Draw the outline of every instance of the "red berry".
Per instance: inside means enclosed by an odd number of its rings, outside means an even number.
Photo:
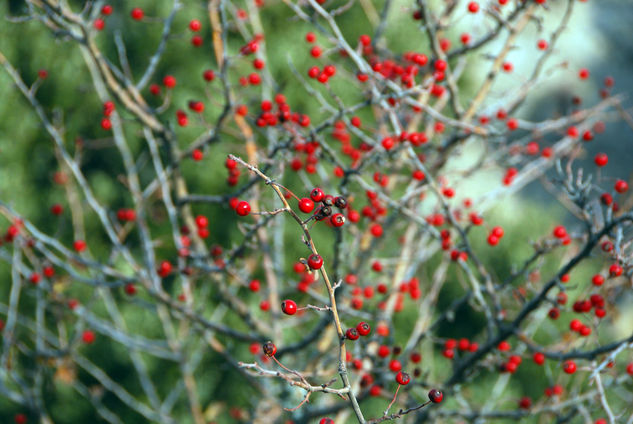
[[[389,369],[394,372],[397,372],[401,370],[402,369],[402,365],[400,361],[396,359],[392,359],[389,364]]]
[[[334,65],[326,65],[323,69],[324,74],[330,77],[334,76],[336,72],[336,69]]]
[[[135,20],[140,21],[144,16],[144,11],[140,8],[137,7],[137,8],[132,9],[131,13],[131,17]]]
[[[294,315],[297,311],[297,304],[293,300],[285,299],[281,304],[281,308],[284,313],[288,315]]]
[[[587,79],[589,76],[589,70],[585,68],[583,68],[579,70],[579,74],[578,74],[580,79]]]
[[[563,371],[568,374],[572,374],[576,371],[577,367],[574,361],[570,360],[563,362]]]
[[[195,149],[192,153],[192,159],[195,161],[200,161],[202,160],[204,155],[202,151],[199,149]]]
[[[86,344],[92,344],[95,340],[95,333],[89,330],[85,330],[82,334],[82,341]]]
[[[532,400],[528,397],[525,396],[521,398],[518,403],[519,408],[524,409],[528,409],[530,408],[532,404]]]
[[[81,252],[85,250],[87,245],[85,241],[83,240],[76,240],[73,245],[76,252]]]
[[[407,385],[410,381],[410,377],[407,373],[400,371],[396,374],[395,381],[400,385]]]
[[[371,234],[375,237],[381,237],[383,234],[383,229],[381,225],[376,223],[371,226],[370,229]]]
[[[595,164],[599,167],[603,167],[603,166],[607,165],[608,161],[608,156],[604,153],[599,153],[595,156],[594,160]]]
[[[112,126],[111,120],[108,118],[104,117],[101,121],[101,125],[102,129],[107,130],[105,131],[111,130]]]
[[[197,215],[199,216],[196,216],[195,220],[197,227],[202,228],[204,228],[208,226],[208,219],[206,216],[202,215]]]
[[[345,335],[347,339],[352,340],[356,340],[359,338],[359,334],[357,330],[354,328],[350,328],[346,331]]]
[[[511,348],[510,344],[506,341],[503,341],[499,343],[497,347],[499,351],[509,351]]]
[[[479,9],[479,5],[477,2],[473,1],[471,1],[468,5],[468,11],[471,13],[477,13]]]
[[[583,326],[582,322],[581,321],[577,319],[573,319],[570,323],[569,326],[571,331],[573,331],[578,332]]]
[[[248,216],[251,210],[251,207],[249,203],[245,201],[240,201],[236,206],[235,211],[236,209],[236,213],[240,216]]]
[[[96,18],[93,23],[93,27],[98,31],[102,31],[103,30],[105,26],[105,22],[104,20],[100,18]]]
[[[104,5],[101,10],[101,14],[105,15],[106,16],[110,15],[112,13],[113,9],[111,5]]]
[[[311,269],[316,270],[321,268],[323,264],[323,259],[320,255],[316,254],[311,254],[308,258],[307,263],[308,261],[308,265]]]
[[[322,418],[319,422],[319,424],[335,424],[334,420],[330,419],[332,418],[324,417],[326,418]]]
[[[161,277],[165,277],[169,275],[171,273],[172,269],[172,264],[168,261],[165,260],[160,263],[158,272]]]
[[[301,211],[305,213],[310,213],[314,208],[314,203],[311,199],[307,198],[302,198],[302,199],[298,201],[298,206]]]
[[[622,180],[617,180],[614,186],[615,191],[619,193],[623,193],[627,191],[628,189],[628,184],[626,181]]]
[[[51,208],[51,213],[55,215],[61,215],[63,212],[63,207],[59,204],[54,204]]]
[[[442,392],[436,389],[431,389],[428,394],[429,400],[434,403],[439,403],[443,400],[443,396]]]
[[[190,21],[189,25],[189,29],[194,32],[196,32],[200,30],[201,28],[201,23],[199,20],[195,19],[194,19]]]
[[[533,356],[533,361],[538,365],[543,365],[545,361],[545,356],[544,354],[540,352],[536,352]]]
[[[609,273],[611,277],[616,277],[621,275],[623,271],[622,267],[619,264],[615,263],[611,265],[609,269]]]
[[[364,336],[366,336],[370,334],[371,330],[371,328],[369,324],[365,322],[361,322],[357,325],[356,329],[359,335]]]
[[[259,291],[260,287],[260,281],[256,279],[254,279],[249,282],[249,288],[252,292],[256,292]]]
[[[315,202],[320,202],[324,199],[325,195],[323,191],[319,188],[315,188],[311,191],[310,196],[310,198]]]
[[[126,294],[130,296],[131,296],[135,295],[137,291],[136,286],[132,283],[127,283],[124,288]]]
[[[559,239],[564,238],[567,234],[565,227],[561,225],[558,226],[553,229],[553,233],[554,237],[559,238]]]
[[[174,88],[176,84],[176,78],[170,75],[168,75],[163,78],[163,85],[168,88]]]
[[[341,213],[335,213],[330,217],[330,221],[333,226],[336,227],[340,227],[344,225],[345,221],[345,216]]]

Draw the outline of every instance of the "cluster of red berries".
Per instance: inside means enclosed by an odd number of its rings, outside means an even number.
[[[176,116],[178,125],[182,127],[186,127],[188,124],[188,117],[187,113],[183,110],[179,108],[176,112]]]
[[[188,28],[193,32],[196,33],[201,29],[202,25],[200,21],[196,19],[194,19],[189,22]],[[198,34],[194,34],[191,39],[191,44],[195,47],[199,47],[202,45],[203,41],[202,37]]]
[[[301,278],[297,285],[297,290],[300,292],[307,292],[310,285],[316,281],[316,277],[312,270],[303,263],[301,262],[296,262],[293,267],[295,273],[300,274]],[[317,257],[313,259],[317,259],[317,263],[318,261]]]
[[[167,260],[163,260],[159,265],[159,267],[157,271],[159,275],[163,278],[167,277],[171,273],[173,268],[172,264],[168,261]]]
[[[269,100],[263,100],[260,105],[261,111],[255,122],[258,127],[274,126],[288,122],[292,122],[302,127],[307,127],[311,124],[310,116],[296,112],[292,112],[283,94],[277,94],[274,99],[277,110],[273,112],[273,103]]]
[[[580,335],[584,337],[586,337],[590,335],[592,331],[590,327],[586,325],[583,324],[580,320],[576,319],[572,319],[570,322],[569,326],[570,330],[576,332]]]
[[[103,6],[102,7],[100,11],[100,16],[94,20],[93,25],[94,29],[98,31],[104,30],[105,26],[105,17],[111,15],[113,11],[113,7],[111,5],[107,4]]]
[[[502,227],[498,226],[494,226],[496,227],[493,227],[488,236],[487,241],[490,246],[496,246],[504,235],[504,231]]]
[[[313,214],[314,219],[321,221],[328,219],[330,224],[335,227],[339,227],[343,226],[346,220],[345,216],[339,212],[334,212],[332,208],[335,207],[342,211],[348,207],[348,203],[345,197],[341,196],[335,197],[331,195],[327,195],[319,188],[314,188],[310,193],[310,198],[304,198],[299,201],[299,207],[302,212],[307,213],[311,212],[314,208],[314,204],[319,203],[321,205],[317,207]]]
[[[336,67],[333,65],[325,65],[322,70],[317,66],[310,67],[308,71],[308,76],[313,79],[315,79],[320,83],[324,84],[328,82],[329,78],[333,77],[336,73]],[[320,50],[316,45],[311,51],[316,52],[320,55]]]
[[[564,390],[561,384],[555,384],[554,386],[548,387],[544,390],[544,394],[548,397],[557,396],[563,395],[562,394]]]
[[[297,172],[303,169],[309,174],[314,174],[316,171],[316,166],[319,160],[317,154],[317,150],[320,144],[316,141],[309,141],[304,143],[297,141],[294,146],[294,151],[298,154],[291,159],[290,163],[290,167],[292,170]],[[304,160],[301,159],[301,153],[305,156]]]
[[[126,221],[131,222],[135,220],[136,218],[136,213],[134,209],[128,208],[122,208],[117,211],[117,219],[121,221]]]
[[[567,245],[571,243],[571,239],[567,232],[565,227],[561,225],[558,225],[553,229],[552,234],[555,238],[559,239],[563,245]]]
[[[252,40],[251,40],[244,45],[240,48],[240,53],[245,56],[256,53],[259,49],[259,44],[263,39],[264,38],[262,34],[255,34],[255,35]]]
[[[230,186],[234,186],[238,183],[241,172],[239,168],[236,161],[230,158],[225,159],[225,166],[227,169],[229,174],[227,178],[227,184]]]
[[[105,131],[111,130],[112,126],[112,124],[110,118],[111,114],[113,113],[115,109],[115,105],[112,101],[108,101],[104,103],[103,108],[103,116],[104,116],[101,121],[101,126]]]
[[[240,200],[236,198],[232,198],[229,203],[231,208],[234,209],[238,216],[245,216],[249,215],[251,211],[251,207],[249,203],[246,201],[240,201]]]
[[[349,328],[345,333],[345,337],[350,340],[357,340],[361,336],[366,336],[370,334],[371,328],[369,324],[365,322],[359,322],[356,327]]]
[[[351,134],[348,132],[346,122],[340,120],[333,123],[331,137],[340,142],[340,150],[342,154],[348,157],[352,160],[351,167],[356,166],[361,157],[364,152],[368,152],[372,150],[373,146],[361,140],[359,147],[357,148],[352,145],[351,139]],[[360,118],[354,116],[349,123],[355,127],[359,127],[361,124]],[[335,171],[336,176],[340,177],[344,176],[339,171]]]
[[[604,298],[599,294],[592,294],[589,299],[580,299],[575,302],[572,307],[573,311],[577,313],[588,313],[595,307],[594,313],[596,317],[603,318],[606,314],[606,310],[604,309],[605,303]],[[579,323],[578,320],[572,320],[573,326],[570,323],[570,330],[579,332],[582,336],[588,336],[591,332],[590,328]]]
[[[517,168],[513,167],[511,167],[507,169],[505,174],[503,178],[503,184],[507,186],[511,185],[518,172]]]
[[[195,218],[195,222],[197,229],[197,233],[200,238],[205,239],[209,236],[208,223],[208,219],[206,216],[202,215],[197,215]]]
[[[501,368],[501,371],[510,373],[511,374],[515,373],[519,366],[522,362],[522,360],[521,356],[517,355],[510,355],[508,358],[507,362],[503,363],[500,368]]]
[[[458,340],[450,338],[445,340],[442,353],[445,358],[452,359],[455,357],[455,353],[456,349],[460,351],[467,352],[475,352],[479,347],[478,342],[472,342],[466,338],[462,338]]]

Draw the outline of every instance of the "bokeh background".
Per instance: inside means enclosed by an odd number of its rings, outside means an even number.
[[[54,36],[40,21],[17,19],[26,13],[25,1],[9,0],[0,3],[0,51],[18,68],[27,84],[36,80],[38,70],[46,69],[49,74],[36,95],[54,121],[63,124],[68,149],[81,159],[82,168],[98,198],[113,211],[132,204],[118,176],[124,171],[108,136],[99,127],[103,107],[94,90],[80,51],[74,43]],[[570,112],[572,96],[581,96],[585,105],[595,104],[605,76],[615,77],[615,92],[628,92],[633,85],[633,3],[628,0],[591,0],[577,5],[572,19],[548,65],[557,69],[548,81],[539,87],[518,115],[527,120],[538,120]],[[30,107],[4,70],[0,70],[0,199],[44,230],[70,245],[72,237],[70,217],[52,218],[49,209],[55,202],[67,206],[64,187],[55,182],[55,173],[61,171],[50,139]],[[565,222],[571,229],[578,223],[538,181],[492,210],[489,220],[506,227],[506,248],[492,251],[482,244],[475,247],[502,277],[531,252],[528,242],[535,235],[549,232],[553,222]],[[174,30],[156,77],[170,74],[177,76],[179,87],[168,119],[173,120],[173,111],[205,92],[201,74],[204,69],[217,69],[210,42],[211,36],[205,2],[186,1],[186,7],[175,17]],[[322,115],[317,104],[289,70],[289,60],[300,70],[307,69],[310,59],[303,37],[309,26],[295,18],[289,8],[277,0],[266,2],[260,13],[266,36],[267,67],[277,83],[272,92],[283,91],[293,109],[310,114],[315,122]],[[110,1],[115,10],[98,42],[111,60],[118,60],[114,37],[120,35],[125,42],[131,73],[140,76],[160,38],[161,22],[134,23],[128,15],[132,7],[142,7],[149,17],[167,17],[172,3],[166,0]],[[208,352],[201,360],[198,373],[200,397],[205,400],[208,415],[220,423],[236,421],[230,408],[252,409],[251,398],[255,393],[221,357]],[[628,179],[633,169],[633,130],[617,116],[607,123],[606,131],[587,146],[588,154],[579,161],[589,163],[598,150],[610,154],[608,173]],[[240,149],[240,140],[228,136],[205,157],[203,167],[185,167],[183,171],[193,193],[218,194],[226,192],[224,161],[227,153]],[[48,405],[56,423],[101,423],[91,407],[57,373],[49,376]],[[394,0],[385,33],[388,48],[397,53],[412,50],[427,52],[427,44],[411,17],[412,2]],[[96,344],[82,348],[109,376],[132,390],[138,385],[125,347],[98,337]],[[533,62],[536,24],[521,39],[509,57],[517,72],[502,76],[492,95],[501,100],[507,90],[523,81],[521,67]],[[207,215],[213,227],[209,243],[230,248],[239,238],[234,216],[225,207],[196,205],[196,212]],[[161,332],[149,311],[120,293],[115,293],[126,320],[137,323],[145,337],[161,338]],[[534,398],[542,397],[542,387],[530,363],[516,373],[508,398],[529,394]],[[370,28],[366,15],[357,4],[337,20],[348,39],[355,39]],[[440,329],[440,336],[462,337],[477,331],[484,323],[462,310],[453,323]],[[93,256],[106,259],[110,247],[90,212],[84,219]],[[447,33],[455,45],[463,31],[477,33],[486,30],[486,22],[464,13]],[[179,373],[171,362],[148,361],[149,372],[166,376],[156,383],[162,395],[168,391]],[[460,89],[468,93],[485,74],[487,57],[476,56],[460,82]],[[503,170],[494,171],[466,184],[472,197],[499,184]],[[81,287],[65,281],[56,288],[71,297],[85,298],[96,311],[104,307]],[[195,17],[203,22],[204,47],[195,48],[190,45],[187,23]],[[543,23],[545,35],[559,22],[564,1],[551,1]],[[624,311],[612,333],[604,333],[606,340],[630,334],[633,311]],[[0,303],[6,303],[11,283],[9,263],[0,260]],[[101,401],[117,410],[123,422],[133,424],[147,421],[129,410],[116,409],[117,401],[106,393]],[[164,226],[164,256],[171,254],[168,220],[158,206],[153,217],[156,227]],[[0,423],[9,423],[16,412],[24,411],[0,395]],[[144,149],[138,124],[131,122],[125,130],[134,152]],[[356,94],[340,78],[331,85],[344,101],[359,100]],[[470,390],[477,397],[490,393],[493,378],[481,377]],[[573,273],[579,280],[600,270],[601,261],[589,261]],[[448,305],[461,288],[457,283],[446,285],[439,303]],[[563,258],[554,253],[541,269],[543,276],[553,272]],[[200,131],[194,126],[178,131],[182,147]],[[436,353],[435,362],[426,362],[440,377],[448,363]],[[580,85],[574,75],[581,66],[591,70],[591,80]],[[363,404],[368,416],[380,414],[385,402]],[[248,345],[234,347],[237,359],[250,360]],[[243,103],[258,101],[259,91],[243,91]],[[306,189],[300,180],[289,178],[283,183],[300,191]],[[226,2],[229,12],[248,7],[240,1]],[[406,312],[398,317],[397,327],[412,325]],[[82,373],[70,378],[82,379],[89,387],[98,383]],[[234,53],[244,43],[237,36],[229,40]],[[249,62],[238,63],[236,72],[249,69]],[[221,95],[218,85],[211,85],[211,94]],[[369,110],[360,112],[362,119],[372,119]],[[298,245],[296,238],[288,237],[288,246]],[[383,0],[371,2],[380,12]],[[182,423],[191,422],[182,408]],[[486,106],[491,113],[496,109],[493,101]],[[34,300],[26,298],[25,309]],[[83,2],[69,2],[77,8]],[[9,224],[2,221],[0,231]],[[293,265],[283,264],[287,272]],[[217,306],[210,301],[209,311]]]

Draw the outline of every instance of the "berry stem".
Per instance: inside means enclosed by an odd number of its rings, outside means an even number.
[[[390,409],[395,402],[401,385],[399,384],[394,394],[393,398],[386,409],[383,414],[385,416],[387,416]]]
[[[319,270],[326,286],[330,302],[330,306],[339,342],[339,357],[338,372],[345,389],[349,391],[349,400],[358,419],[361,424],[366,423],[356,397],[351,388],[351,384],[347,372],[346,361],[347,353],[345,343],[344,332],[342,328],[335,297],[335,292],[324,265]],[[274,189],[284,206],[284,208],[301,227],[307,244],[313,254],[318,255],[318,252],[307,226],[303,221],[290,206],[287,201],[278,185],[271,179],[256,167],[246,162],[242,159],[230,153],[229,158],[244,166],[264,180],[268,186],[269,185]]]

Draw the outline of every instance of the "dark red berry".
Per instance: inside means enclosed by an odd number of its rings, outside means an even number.
[[[350,328],[346,331],[345,335],[347,339],[352,340],[356,340],[359,338],[359,334],[357,330],[354,328]]]
[[[262,349],[265,355],[269,356],[270,357],[274,356],[277,350],[276,346],[270,340],[262,345]]]
[[[429,399],[434,403],[439,403],[443,400],[443,396],[442,392],[436,389],[431,389],[428,394]]]
[[[339,196],[334,199],[334,206],[335,206],[340,209],[344,209],[346,208],[348,204],[347,200],[343,197],[341,196]]]

